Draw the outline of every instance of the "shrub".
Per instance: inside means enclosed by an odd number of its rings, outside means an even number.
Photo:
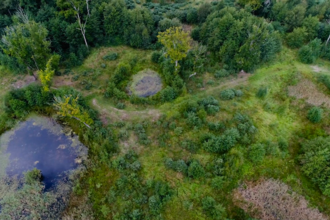
[[[243,96],[243,92],[240,90],[235,90],[235,93],[236,97],[240,97]]]
[[[192,39],[196,41],[200,41],[200,29],[201,28],[197,27],[193,29],[191,33],[191,35]]]
[[[121,109],[125,109],[126,106],[125,103],[119,102],[118,104],[117,102],[116,108]]]
[[[152,53],[151,61],[155,63],[159,63],[160,62],[160,58],[162,54],[161,53],[161,52],[156,51]]]
[[[41,179],[41,171],[35,168],[33,170],[26,172],[24,176],[25,180],[25,183],[30,185],[35,183],[39,183]]]
[[[181,146],[187,150],[192,153],[196,153],[197,152],[199,148],[198,144],[195,143],[191,140],[185,140],[181,142]]]
[[[294,48],[300,48],[304,44],[306,40],[308,35],[306,30],[303,26],[303,28],[295,28],[292,33],[289,33],[286,38],[287,43],[289,47]]]
[[[266,87],[263,87],[259,88],[259,89],[256,94],[257,97],[259,98],[263,98],[267,95],[268,91],[268,88]]]
[[[230,74],[226,69],[222,69],[215,72],[215,78],[220,78],[229,76]]]
[[[198,104],[205,109],[205,110],[209,115],[213,115],[218,112],[220,108],[218,100],[216,100],[213,96],[209,96],[207,97],[202,99],[198,101]]]
[[[307,177],[309,177],[314,184],[318,185],[322,192],[328,196],[330,195],[328,190],[330,186],[330,168],[329,170],[330,162],[329,158],[330,146],[330,137],[319,137],[312,140],[305,141],[302,145],[302,150],[303,154],[300,157],[300,161],[302,164],[302,170]]]
[[[309,44],[302,47],[298,52],[300,61],[304,63],[314,63],[317,58],[319,58],[321,51],[322,43],[320,39],[314,39],[314,40],[309,43]]]
[[[131,68],[130,64],[122,62],[118,64],[115,71],[113,78],[114,82],[117,84],[124,80],[126,80],[130,75]]]
[[[189,164],[188,172],[188,176],[192,178],[199,178],[204,177],[205,173],[205,170],[204,169],[198,161],[195,160]]]
[[[250,145],[248,152],[248,156],[249,160],[250,160],[254,163],[258,163],[262,161],[266,153],[266,151],[264,145],[260,144],[255,144],[251,146]]]
[[[223,90],[220,94],[221,99],[226,100],[230,100],[234,98],[236,94],[235,95],[235,90],[231,89],[225,89],[227,90]]]
[[[176,97],[176,93],[175,91],[172,87],[168,86],[166,88],[161,91],[160,92],[160,99],[162,102],[173,101]]]
[[[117,59],[118,59],[118,53],[112,52],[102,57],[103,60],[109,61],[113,61]]]
[[[210,217],[215,220],[219,220],[226,219],[226,211],[224,207],[216,202],[213,197],[208,196],[202,199],[202,207],[204,212]]]
[[[321,75],[318,77],[318,81],[321,82],[330,90],[330,77],[327,75]]]
[[[175,135],[179,136],[180,135],[183,133],[183,128],[182,127],[178,127],[174,129],[174,131]]]
[[[318,123],[322,120],[322,116],[323,110],[321,108],[317,107],[315,107],[311,108],[308,112],[307,117],[310,121],[314,123]]]
[[[223,188],[224,181],[224,177],[220,176],[213,178],[211,182],[211,186],[215,189],[219,190]]]

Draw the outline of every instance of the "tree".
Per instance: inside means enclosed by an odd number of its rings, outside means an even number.
[[[187,53],[190,48],[190,39],[189,34],[183,31],[181,27],[172,27],[163,32],[159,33],[158,38],[160,42],[164,45],[166,49],[166,53],[165,56],[170,57],[173,63],[174,62],[175,62],[176,70],[177,71],[179,67],[178,61],[179,61],[186,57]]]
[[[308,35],[306,28],[304,27],[300,28],[299,26],[299,28],[295,28],[292,32],[287,35],[286,40],[289,47],[294,48],[298,48],[302,46],[305,42]]]
[[[87,127],[90,128],[90,124],[94,123],[93,122],[89,115],[78,103],[79,96],[78,95],[75,99],[70,95],[71,96],[67,96],[62,99],[62,97],[54,97],[55,102],[54,103],[54,107],[59,111],[56,113],[62,117],[70,117],[75,119],[82,123]]]
[[[62,11],[66,17],[72,15],[76,17],[78,25],[84,40],[86,46],[88,49],[88,43],[86,37],[86,25],[90,16],[89,1],[92,1],[90,0],[57,0],[57,5],[61,8],[65,10],[66,11]],[[82,15],[84,6],[85,8],[86,6],[86,11],[87,15],[85,17],[83,22],[83,15]]]
[[[319,19],[316,17],[309,16],[304,19],[303,24],[302,26],[306,28],[307,34],[307,39],[310,40],[314,39],[317,35],[319,27]]]
[[[40,81],[43,86],[43,90],[46,92],[48,92],[50,88],[53,76],[54,76],[55,71],[52,67],[53,57],[51,57],[47,63],[46,68],[45,70],[40,70],[38,73]]]
[[[47,61],[50,54],[50,42],[46,40],[48,33],[47,29],[42,25],[34,21],[30,21],[28,17],[20,7],[16,15],[20,18],[21,22],[16,25],[6,28],[5,33],[2,38],[2,48],[5,54],[9,55],[16,58],[20,64],[24,65],[30,69],[41,69],[45,67]]]

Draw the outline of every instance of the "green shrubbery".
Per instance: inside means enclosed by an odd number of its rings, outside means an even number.
[[[114,60],[118,59],[118,53],[117,53],[112,52],[102,57],[103,60],[110,61],[114,61]]]
[[[300,160],[302,165],[302,169],[305,175],[310,178],[312,182],[318,186],[325,195],[330,196],[330,171],[328,167],[330,166],[330,162],[328,158],[330,150],[330,138],[319,137],[313,140],[305,141],[302,145],[302,150],[303,154],[301,155]]]
[[[314,39],[314,40],[309,43],[309,44],[302,47],[300,49],[298,53],[299,54],[299,58],[301,62],[310,64],[315,62],[316,59],[319,58],[321,51],[322,43],[320,39]]]
[[[255,145],[251,145],[248,150],[248,158],[254,163],[259,163],[264,159],[266,152],[264,145],[260,144],[253,144]]]
[[[213,197],[208,196],[202,199],[202,207],[204,212],[211,218],[217,220],[221,220],[226,218],[227,214],[225,209],[221,204],[217,203]]]
[[[165,166],[169,169],[171,169],[177,172],[180,172],[186,176],[190,177],[191,178],[201,178],[205,176],[205,171],[203,166],[196,160],[188,161],[187,163],[183,160],[172,161],[174,160],[170,158],[169,158],[165,160]]]
[[[307,117],[310,121],[314,123],[318,123],[322,120],[322,116],[323,110],[321,108],[317,107],[315,107],[311,108],[308,112]]]

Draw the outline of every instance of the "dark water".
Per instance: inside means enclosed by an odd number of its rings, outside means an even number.
[[[25,172],[34,168],[41,170],[43,178],[43,182],[46,190],[56,185],[57,182],[66,178],[67,176],[66,171],[68,171],[76,169],[78,165],[75,161],[78,155],[78,154],[75,148],[71,146],[72,140],[64,134],[57,135],[47,129],[43,129],[40,125],[33,125],[34,120],[28,120],[22,124],[12,135],[8,144],[6,153],[10,154],[9,159],[9,163],[6,169],[7,175],[11,176],[16,175],[21,175]]]

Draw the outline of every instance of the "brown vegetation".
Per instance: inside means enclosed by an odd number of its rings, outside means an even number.
[[[307,79],[302,79],[297,85],[293,86],[289,86],[288,89],[289,96],[295,97],[298,99],[305,99],[305,101],[309,104],[317,106],[320,106],[324,104],[326,107],[330,107],[330,98],[326,95],[318,90],[315,84],[309,80]]]
[[[254,184],[250,182],[238,188],[235,192],[235,198],[243,209],[248,212],[256,212],[255,217],[259,218],[263,220],[276,220],[280,219],[301,220],[324,220],[328,219],[318,210],[313,208],[308,207],[308,202],[303,196],[299,195],[291,190],[289,186],[277,180],[271,179],[263,180]]]

